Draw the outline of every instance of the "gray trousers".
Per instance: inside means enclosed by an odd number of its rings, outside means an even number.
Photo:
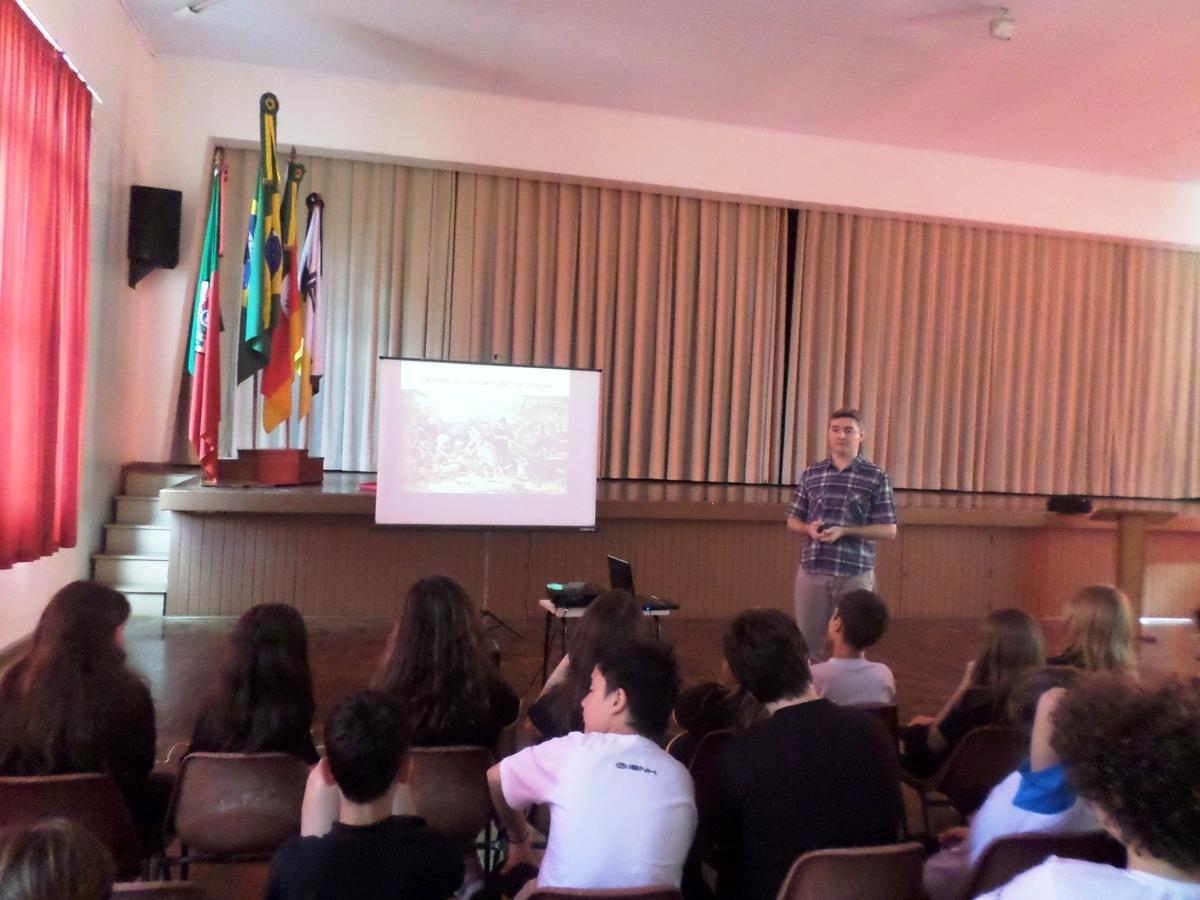
[[[808,646],[811,661],[818,662],[828,658],[825,643],[828,625],[836,606],[836,600],[841,594],[851,590],[860,589],[875,590],[875,572],[870,570],[849,576],[840,576],[807,573],[802,567],[797,569],[794,590],[796,620]]]

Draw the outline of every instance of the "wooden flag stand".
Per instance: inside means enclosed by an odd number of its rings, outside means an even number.
[[[287,448],[257,449],[258,423],[257,399],[251,409],[252,449],[239,448],[236,457],[218,459],[216,480],[210,483],[217,486],[226,485],[277,487],[318,484],[323,484],[323,457],[311,457],[305,448],[291,448],[291,421],[285,422]],[[253,378],[253,397],[259,396],[259,378],[256,372]],[[309,422],[309,437],[311,440],[311,422]]]
[[[235,484],[265,486],[290,486],[323,483],[323,457],[310,457],[306,449],[282,449],[239,449],[236,458],[219,459],[216,484],[223,485]]]

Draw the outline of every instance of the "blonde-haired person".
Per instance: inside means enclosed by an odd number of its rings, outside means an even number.
[[[16,829],[0,835],[0,898],[7,900],[107,900],[110,896],[116,869],[109,852],[92,833],[80,825],[61,819],[50,819],[27,828]]]
[[[1066,612],[1066,631],[1065,648],[1061,653],[1046,660],[1053,665],[1067,665],[1084,671],[1125,673],[1134,671],[1136,664],[1133,650],[1134,638],[1134,622],[1131,607],[1125,594],[1115,586],[1094,584],[1081,587],[1069,601]]]

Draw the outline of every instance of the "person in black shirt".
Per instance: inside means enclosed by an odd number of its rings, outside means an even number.
[[[936,773],[961,739],[974,728],[990,725],[1008,725],[1007,710],[1009,695],[1013,687],[1024,674],[1041,665],[1045,653],[1041,629],[1028,613],[1015,608],[991,611],[983,623],[984,646],[976,658],[967,664],[961,683],[936,716],[916,716],[901,732],[903,748],[901,763],[905,771],[917,777],[928,777]]]
[[[281,752],[293,754],[311,765],[319,759],[310,731],[315,707],[304,619],[295,608],[282,604],[260,604],[243,613],[232,633],[219,689],[204,707],[196,722],[188,752],[264,753]]]
[[[326,757],[317,766],[324,777],[340,789],[339,819],[326,836],[294,838],[280,847],[272,859],[265,896],[269,900],[331,900],[335,898],[429,900],[445,900],[462,884],[464,866],[460,849],[453,841],[434,832],[419,817],[391,815],[395,791],[404,778],[403,759],[409,745],[407,726],[397,701],[382,693],[368,690],[339,702],[325,722]]]
[[[747,610],[731,621],[723,640],[726,660],[739,685],[765,707],[770,718],[733,735],[718,759],[711,828],[717,843],[718,898],[774,899],[791,865],[801,855],[812,850],[886,844],[897,841],[901,819],[900,772],[895,750],[883,724],[873,715],[819,698],[812,685],[806,645],[796,622],[777,610]]]

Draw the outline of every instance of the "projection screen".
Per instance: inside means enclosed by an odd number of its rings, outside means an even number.
[[[601,380],[600,371],[381,358],[378,481],[375,521],[380,524],[589,528],[595,525],[597,465]]]

